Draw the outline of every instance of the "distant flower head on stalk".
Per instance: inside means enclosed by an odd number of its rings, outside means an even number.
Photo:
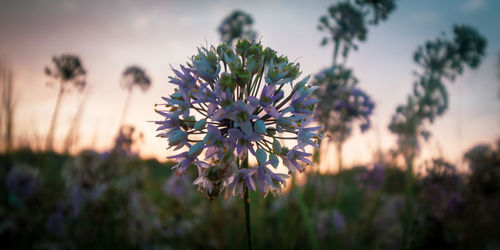
[[[329,41],[343,47],[339,47],[342,51],[343,56],[346,57],[352,47],[355,51],[357,47],[355,40],[363,41],[366,40],[367,30],[364,19],[364,15],[358,7],[348,2],[341,2],[329,7],[328,14],[321,17],[319,21],[318,30],[327,32],[329,36],[324,37],[321,44],[326,45]]]
[[[253,19],[250,15],[244,12],[239,10],[234,10],[230,15],[225,18],[221,24],[218,29],[219,33],[220,33],[222,42],[229,44],[232,44],[233,40],[242,39],[255,40],[257,33],[252,29]]]
[[[351,134],[353,123],[358,121],[362,133],[370,128],[370,117],[373,112],[375,105],[371,98],[363,91],[356,86],[358,81],[353,75],[351,70],[347,69],[342,66],[335,66],[322,71],[316,76],[312,83],[319,88],[314,93],[320,100],[315,111],[315,118],[323,127],[326,132],[330,133],[333,141],[338,142],[343,142]]]
[[[54,134],[56,130],[56,123],[63,94],[67,91],[67,87],[74,86],[78,91],[82,91],[86,85],[86,71],[79,57],[74,55],[64,54],[60,56],[55,56],[52,58],[53,66],[44,68],[46,76],[56,81],[59,86],[59,93],[56,100],[56,104],[50,124],[46,140],[46,150],[53,150]],[[48,82],[49,86],[53,84],[52,82]]]
[[[378,24],[379,21],[385,21],[388,17],[391,12],[395,10],[396,6],[396,0],[355,0],[356,4],[360,6],[364,11],[365,7],[367,7],[369,11],[370,14],[371,12],[371,20],[368,22],[371,24]]]
[[[78,56],[66,54],[59,56],[55,56],[52,58],[53,66],[45,68],[45,74],[52,79],[60,81],[63,86],[66,84],[72,83],[78,90],[82,90],[86,84],[85,75],[86,77],[86,71]]]
[[[427,41],[423,46],[419,46],[417,50],[414,54],[414,61],[422,68],[415,72],[416,79],[413,85],[413,93],[407,99],[406,104],[398,106],[389,126],[390,131],[397,134],[400,151],[407,156],[414,156],[419,153],[419,147],[418,143],[420,136],[427,140],[430,136],[430,132],[425,129],[426,122],[433,123],[436,118],[443,115],[448,107],[448,93],[445,84],[445,80],[454,81],[457,76],[461,75],[466,67],[474,69],[478,67],[485,54],[487,40],[474,28],[464,25],[455,25],[453,29],[455,38],[451,39],[443,36],[433,40]]]
[[[344,1],[338,2],[328,7],[328,14],[320,17],[319,21],[318,30],[326,32],[325,36],[322,40],[321,45],[323,46],[329,43],[334,43],[334,64],[337,64],[337,52],[341,52],[345,60],[351,49],[357,50],[358,46],[357,41],[362,42],[366,40],[368,32],[368,25],[376,25],[381,21],[385,21],[389,15],[396,7],[396,0],[357,0],[355,1]]]
[[[126,68],[122,74],[121,85],[128,93],[122,113],[120,120],[120,131],[123,124],[124,124],[128,109],[130,103],[132,91],[135,87],[139,87],[144,93],[150,88],[151,84],[151,79],[146,73],[144,69],[135,65],[133,65]]]
[[[224,190],[226,197],[237,195],[242,197],[244,188],[248,187],[252,191],[259,189],[262,194],[266,195],[270,192],[278,196],[289,175],[276,173],[276,168],[281,160],[291,173],[305,171],[305,166],[311,163],[305,150],[308,145],[317,147],[317,141],[321,136],[317,131],[321,128],[308,126],[315,106],[318,100],[311,95],[315,88],[307,84],[309,77],[296,81],[300,74],[299,64],[290,62],[287,57],[278,55],[273,49],[265,48],[259,43],[243,40],[238,42],[235,49],[223,43],[217,47],[201,48],[186,66],[181,65],[179,70],[173,69],[175,76],[169,81],[177,87],[172,95],[162,98],[166,103],[157,105],[156,111],[166,119],[156,122],[159,126],[159,137],[166,138],[170,147],[176,150],[182,149],[182,153],[169,157],[179,162],[174,166],[177,175],[182,175],[191,167],[197,167],[198,177],[193,183],[211,199]],[[243,169],[239,163],[250,155],[256,158],[258,166]],[[292,149],[281,145],[280,139],[290,139],[297,143]]]
[[[144,91],[148,90],[151,84],[151,82],[150,77],[146,74],[145,70],[138,66],[134,65],[127,67],[122,74],[122,81],[121,83],[123,88],[129,91],[131,91],[134,86],[140,87],[139,88],[143,91]]]

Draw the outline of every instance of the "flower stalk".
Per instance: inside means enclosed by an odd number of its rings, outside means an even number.
[[[245,187],[244,196],[243,203],[244,201],[245,213],[245,218],[246,228],[247,238],[248,250],[252,250],[252,239],[251,228],[250,209],[250,200],[249,196],[248,187]],[[242,164],[242,168],[247,169],[248,169],[248,157],[244,159]]]

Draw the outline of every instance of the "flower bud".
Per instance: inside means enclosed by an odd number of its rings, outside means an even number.
[[[256,153],[256,157],[259,164],[259,165],[264,166],[266,162],[267,156],[266,152],[261,148],[260,148],[258,149],[257,149]]]
[[[170,136],[169,145],[172,146],[178,145],[181,143],[187,140],[187,134],[186,132],[181,130],[177,130],[172,136],[171,138]]]
[[[272,148],[273,146],[273,151],[278,154],[280,154],[282,150],[280,142],[278,140],[274,139],[273,141]]]
[[[190,157],[194,157],[198,156],[203,150],[204,148],[204,144],[203,142],[199,142],[191,146],[191,147],[188,152],[188,156]]]
[[[255,132],[259,133],[260,134],[266,134],[266,126],[263,120],[257,120],[254,124],[254,128]]]
[[[206,125],[207,120],[206,118],[201,120],[200,120],[195,123],[194,125],[194,129],[200,131],[204,129]]]

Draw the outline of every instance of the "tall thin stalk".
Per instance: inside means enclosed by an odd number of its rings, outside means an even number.
[[[79,90],[81,90],[85,87],[86,83],[85,79],[86,71],[83,66],[78,56],[66,54],[59,56],[52,57],[53,67],[45,67],[45,75],[58,82],[59,90],[55,108],[52,117],[46,139],[46,151],[53,151],[53,145],[54,135],[56,128],[57,119],[62,98],[64,91],[65,86],[72,85]]]
[[[69,130],[65,140],[65,153],[69,154],[74,146],[78,141],[79,137],[78,132],[80,125],[82,115],[83,115],[85,103],[88,94],[88,90],[85,95],[82,100],[81,100],[76,114],[73,119]]]
[[[132,89],[129,89],[127,95],[125,103],[120,120],[119,127],[121,128],[125,120],[131,98]]]
[[[8,68],[4,61],[0,61],[0,100],[1,104],[0,111],[0,133],[3,137],[2,140],[4,145],[4,151],[8,154],[12,149],[13,132],[14,108],[14,95],[12,71]]]
[[[14,106],[13,87],[12,72],[7,70],[6,74],[6,78],[4,84],[4,96],[3,101],[5,116],[5,152],[10,153],[12,149],[13,134]]]
[[[133,65],[126,68],[122,74],[122,79],[121,84],[124,89],[128,91],[125,103],[120,120],[119,125],[119,130],[123,126],[128,110],[131,98],[132,92],[135,87],[138,87],[144,91],[146,91],[150,88],[151,84],[151,79],[146,73],[144,69],[135,65]]]
[[[252,250],[251,233],[250,211],[249,204],[250,203],[248,191],[248,187],[245,187],[244,197],[245,211],[245,215],[246,227],[247,237],[248,249],[251,250]]]
[[[250,205],[249,207],[250,202],[248,188],[249,187],[245,186],[244,197],[245,216],[246,228],[247,236],[248,250],[252,250],[252,237],[251,230],[250,211]],[[248,168],[248,156],[243,160],[242,164],[242,168]]]
[[[4,129],[4,117],[5,113],[3,109],[4,97],[4,92],[3,94],[5,87],[5,80],[6,80],[4,67],[0,57],[0,104],[2,104],[0,112],[0,140],[3,141],[4,141],[4,133],[3,135]]]
[[[337,62],[338,50],[339,50],[340,42],[341,41],[335,41],[333,56],[333,65],[331,66],[335,66]]]
[[[56,128],[56,123],[59,111],[59,109],[62,98],[64,91],[63,84],[64,83],[60,82],[60,87],[57,99],[55,108],[52,116],[50,125],[46,140],[46,150],[51,151],[49,150],[53,150],[53,142],[54,132]]]
[[[413,156],[404,157],[407,164],[406,175],[405,201],[405,214],[403,224],[403,234],[402,241],[400,249],[407,249],[409,246],[409,238],[411,223],[413,215],[413,189],[412,191],[413,183]]]
[[[342,190],[342,166],[343,162],[342,155],[343,142],[341,141],[337,142],[336,144],[338,169],[337,176],[337,190],[336,195],[337,193],[337,202],[340,202]]]

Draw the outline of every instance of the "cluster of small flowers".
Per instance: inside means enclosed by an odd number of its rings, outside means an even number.
[[[109,185],[107,179],[105,166],[103,157],[98,153],[90,150],[86,150],[81,153],[73,159],[65,163],[62,173],[62,176],[66,184],[67,192],[67,201],[72,210],[71,217],[79,217],[86,203],[100,200],[109,189]]]
[[[121,126],[118,134],[115,140],[115,144],[113,148],[110,153],[114,153],[115,154],[125,156],[123,155],[130,156],[138,156],[138,152],[133,148],[136,148],[138,143],[142,141],[143,137],[143,134],[137,131],[135,127],[130,125]]]
[[[374,103],[368,95],[364,91],[354,86],[344,89],[340,90],[340,99],[335,102],[335,110],[339,112],[344,112],[348,114],[352,117],[357,117],[361,122],[360,127],[362,131],[367,131],[370,127],[370,121],[369,117],[372,113],[375,106]]]
[[[9,198],[10,200],[14,199],[26,200],[36,195],[39,191],[39,187],[38,172],[33,168],[31,166],[17,165],[10,170],[6,178],[6,187],[11,193]]]
[[[340,126],[347,126],[348,131],[353,120],[359,120],[360,127],[363,132],[370,128],[370,116],[373,112],[375,105],[371,98],[362,90],[356,86],[358,81],[352,74],[352,71],[341,66],[335,66],[324,70],[315,77],[314,84],[320,88],[315,93],[321,101],[316,110],[316,116],[320,123],[325,125],[325,129],[332,133],[336,133],[347,130],[342,128],[337,128]]]
[[[305,170],[305,166],[312,163],[308,158],[311,154],[305,152],[305,147],[309,145],[316,147],[321,135],[318,131],[321,127],[306,127],[311,122],[314,106],[319,101],[312,96],[314,88],[306,84],[309,78],[293,83],[300,75],[299,64],[289,62],[286,56],[278,56],[275,51],[258,43],[242,40],[233,48],[223,43],[217,47],[201,48],[186,67],[181,65],[181,71],[173,69],[176,76],[169,81],[177,87],[172,95],[162,98],[166,103],[157,105],[156,112],[166,118],[158,122],[159,137],[167,138],[169,146],[176,150],[187,147],[189,149],[170,158],[179,162],[174,166],[177,175],[183,175],[192,164],[197,167],[199,176],[193,183],[211,199],[224,190],[226,198],[237,194],[242,198],[245,187],[254,192],[258,187],[265,196],[271,191],[275,196],[280,193],[288,175],[274,172],[280,161],[289,169],[289,173],[301,172]],[[281,145],[280,139],[296,140],[296,146],[290,149]],[[248,151],[257,159],[258,166],[248,168]],[[290,86],[290,93],[285,97],[284,86]]]

